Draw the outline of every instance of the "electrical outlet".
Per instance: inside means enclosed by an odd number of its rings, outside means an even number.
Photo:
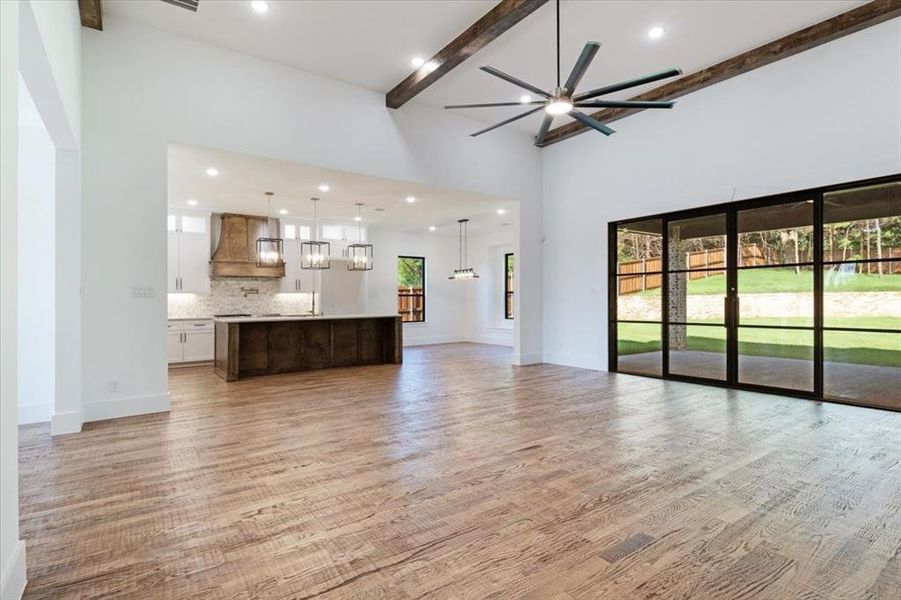
[[[112,380],[108,382],[109,392],[113,393],[118,391],[119,382],[115,380]]]
[[[155,291],[153,287],[131,287],[131,296],[134,298],[153,298],[155,294]]]

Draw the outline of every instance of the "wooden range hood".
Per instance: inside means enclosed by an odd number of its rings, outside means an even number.
[[[228,213],[222,213],[221,218],[221,228],[217,247],[211,259],[211,273],[213,277],[281,278],[285,276],[285,268],[284,263],[274,266],[258,266],[256,254],[256,240],[262,237],[269,237],[268,221],[266,217]]]

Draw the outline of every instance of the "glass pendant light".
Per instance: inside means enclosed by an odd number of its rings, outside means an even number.
[[[362,243],[362,236],[361,221],[362,223],[361,209],[364,203],[356,203],[358,214],[355,219],[357,223],[358,233],[358,243],[347,245],[347,269],[353,271],[365,271],[373,269],[373,248],[371,244]]]
[[[265,194],[268,202],[267,213],[267,237],[261,237],[256,240],[256,254],[258,267],[276,267],[283,264],[283,252],[284,242],[283,238],[272,237],[271,199],[274,193],[268,190]]]
[[[317,241],[319,236],[317,205],[320,198],[314,197],[310,199],[313,204],[313,215],[314,219],[313,232],[313,240],[302,242],[300,246],[301,258],[301,268],[311,270],[324,270],[330,268],[330,243]]]
[[[459,227],[459,268],[454,270],[449,279],[454,280],[465,280],[479,278],[474,269],[467,266],[467,252],[468,248],[467,229],[468,219],[458,219]]]

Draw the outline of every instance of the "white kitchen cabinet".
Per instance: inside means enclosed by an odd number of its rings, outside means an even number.
[[[211,329],[206,331],[184,331],[183,354],[183,359],[185,362],[208,361],[213,360],[214,356],[214,333]]]
[[[183,335],[181,331],[174,331],[170,330],[167,334],[167,351],[168,363],[177,363],[183,361],[183,354],[182,343]]]
[[[308,293],[313,291],[317,271],[300,268],[301,259],[300,252],[300,248],[301,240],[285,239],[284,244],[285,277],[280,280],[279,285],[279,291],[282,293]]]
[[[167,291],[171,293],[179,291],[179,234],[175,231],[169,231],[167,234]]]
[[[189,362],[211,361],[214,357],[214,330],[212,321],[201,319],[195,320],[174,320],[168,322],[167,345],[168,360],[170,364]]]
[[[167,288],[169,292],[209,293],[210,287],[209,267],[210,255],[210,213],[170,209],[167,219],[168,237]]]

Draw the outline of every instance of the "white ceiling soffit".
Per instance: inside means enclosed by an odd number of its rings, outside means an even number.
[[[414,55],[428,58],[494,6],[494,0],[338,0],[323,2],[270,0],[270,10],[261,16],[253,12],[248,0],[202,0],[196,14],[157,0],[104,0],[104,14],[125,18],[384,93],[413,71],[410,61]],[[675,66],[690,73],[861,5],[865,0],[760,0],[630,1],[563,0],[561,4],[562,70],[565,79],[586,41],[599,41],[602,46],[579,89],[587,89]],[[554,4],[552,0],[412,100],[435,107],[461,103],[517,101],[524,91],[478,70],[479,65],[491,65],[539,87],[552,88],[555,82]],[[519,107],[457,110],[485,123],[493,123],[518,113]],[[535,133],[541,116],[533,115],[509,126]],[[633,96],[660,83],[609,96],[612,100]],[[646,33],[654,26],[664,28],[664,36],[652,41]],[[555,120],[555,126],[568,122],[566,118]]]
[[[356,202],[363,202],[363,224],[405,231],[428,231],[428,226],[437,226],[437,232],[457,232],[457,218],[471,218],[474,230],[486,231],[512,225],[515,202],[483,194],[438,188],[416,183],[345,172],[289,162],[185,145],[170,145],[168,149],[168,205],[178,208],[263,215],[267,212],[266,191],[273,191],[272,216],[312,219],[311,196],[321,198],[318,209],[320,219],[350,222],[357,213]],[[211,167],[217,170],[216,177],[206,174]],[[318,189],[323,183],[331,188],[324,192]],[[406,200],[411,196],[416,199],[413,204]]]

